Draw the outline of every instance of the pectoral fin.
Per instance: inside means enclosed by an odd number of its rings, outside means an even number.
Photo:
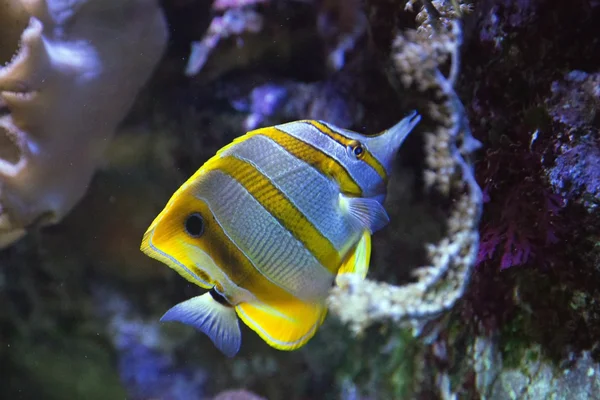
[[[326,316],[326,308],[324,304],[306,303],[299,300],[282,303],[268,304],[260,302],[242,303],[236,306],[237,315],[266,342],[272,347],[282,350],[293,350],[302,346],[312,338]]]
[[[341,208],[349,213],[352,219],[353,223],[357,225],[361,230],[366,229],[373,233],[384,227],[389,222],[389,218],[382,204],[377,200],[368,198],[352,197],[347,197],[343,195],[340,195]]]
[[[204,333],[208,336],[217,348],[229,357],[233,357],[239,350],[241,342],[241,334],[238,320],[234,308],[221,304],[214,300],[210,293],[205,293],[204,295],[193,298],[178,304],[173,307],[166,312],[161,319],[161,321],[177,321],[190,325]]]
[[[369,266],[371,250],[371,235],[369,231],[365,230],[360,240],[357,244],[348,258],[344,262],[338,271],[338,275],[350,273],[357,274],[362,278],[366,277]]]

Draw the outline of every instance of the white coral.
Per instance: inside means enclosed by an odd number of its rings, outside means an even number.
[[[408,87],[412,85],[428,98],[424,120],[434,127],[425,128],[425,164],[424,179],[426,189],[444,197],[451,205],[447,215],[445,235],[440,241],[426,246],[429,264],[419,268],[414,272],[417,282],[400,286],[369,280],[350,275],[340,276],[328,299],[331,310],[357,334],[374,322],[389,320],[413,327],[416,333],[427,323],[452,308],[465,292],[476,258],[479,243],[478,226],[482,204],[482,193],[475,180],[469,158],[480,145],[471,135],[464,109],[453,88],[458,73],[459,63],[458,57],[463,33],[458,20],[459,14],[446,2],[433,2],[422,0],[436,14],[427,19],[421,15],[421,24],[417,30],[400,32],[394,41],[392,61],[401,82]],[[447,77],[442,74],[440,68],[448,59],[452,63]]]
[[[136,95],[148,78],[163,53],[167,38],[166,23],[156,0],[0,0],[0,177],[0,248],[9,244],[24,234],[26,228],[34,222],[54,223],[60,220],[82,197],[113,133],[130,108]],[[9,41],[19,39],[18,52],[11,60],[7,59],[6,50],[13,51]]]

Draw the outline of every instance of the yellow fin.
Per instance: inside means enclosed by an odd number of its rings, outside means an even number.
[[[326,316],[326,306],[322,303],[308,303],[296,300],[287,301],[270,305],[262,302],[240,303],[235,307],[238,315],[242,321],[252,329],[269,345],[280,350],[294,350],[306,344],[314,335]]]
[[[365,278],[369,267],[370,256],[371,252],[371,235],[369,231],[365,230],[361,238],[355,247],[352,253],[344,262],[338,271],[338,275],[351,273],[359,275],[361,278]]]

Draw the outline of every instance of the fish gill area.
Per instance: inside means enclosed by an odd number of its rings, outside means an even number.
[[[83,0],[0,0],[0,399],[268,400],[475,399],[600,399],[600,29],[599,1],[459,0]],[[373,236],[373,252],[367,280],[344,276],[330,292],[328,317],[313,339],[298,351],[282,352],[271,348],[244,326],[241,352],[227,360],[205,336],[186,326],[158,322],[163,312],[202,291],[138,249],[145,230],[175,190],[219,149],[250,129],[301,119],[317,119],[370,135],[390,127],[414,108],[424,117],[398,153],[385,204],[391,224]]]

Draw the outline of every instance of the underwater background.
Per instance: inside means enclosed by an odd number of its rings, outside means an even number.
[[[261,399],[600,399],[600,1],[484,0],[474,2],[431,0],[77,0],[0,0],[0,399],[256,400]],[[318,119],[365,134],[375,134],[395,124],[414,108],[424,118],[399,151],[385,204],[391,223],[373,236],[373,251],[367,280],[345,279],[330,292],[328,318],[307,345],[289,353],[271,348],[244,325],[241,352],[234,358],[224,357],[203,334],[181,324],[158,322],[166,309],[203,291],[139,250],[143,234],[177,188],[222,147],[249,130],[301,119]]]

